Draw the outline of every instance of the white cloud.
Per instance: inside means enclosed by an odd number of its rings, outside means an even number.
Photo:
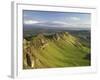
[[[25,19],[24,24],[28,24],[29,25],[39,23],[39,21],[31,20],[26,20]]]
[[[79,21],[81,19],[78,17],[70,17],[70,19],[75,21]]]
[[[51,23],[63,24],[67,24],[67,22],[58,21],[54,21]]]

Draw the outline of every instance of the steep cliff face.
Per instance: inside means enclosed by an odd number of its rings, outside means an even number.
[[[90,60],[85,58],[88,54],[90,57],[90,48],[86,47],[87,46],[82,45],[79,39],[79,38],[76,37],[71,35],[70,33],[66,32],[58,32],[56,33],[47,35],[42,33],[37,35],[38,36],[32,37],[28,42],[25,38],[23,41],[23,67],[24,69],[37,68],[47,68],[58,67],[62,67],[79,66],[86,66],[90,65]],[[27,60],[26,54],[28,53],[29,53],[29,54],[31,61],[31,66],[28,65]],[[27,48],[31,49],[28,51]]]

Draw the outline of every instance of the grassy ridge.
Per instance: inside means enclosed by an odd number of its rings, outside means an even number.
[[[63,67],[67,67],[82,66],[89,66],[90,64],[90,60],[85,58],[89,53],[90,55],[90,48],[87,47],[81,44],[82,43],[78,41],[80,40],[74,36],[70,35],[72,34],[66,33],[58,33],[60,34],[53,35],[53,36],[49,38],[50,37],[46,37],[43,35],[42,34],[37,36],[38,37],[35,37],[29,41],[31,43],[27,44],[24,44],[24,46],[28,47],[28,45],[31,49],[31,51],[32,53],[30,54],[34,55],[34,56],[32,56],[31,61],[33,61],[35,63],[33,67],[29,67],[32,68],[50,68]],[[25,49],[24,51],[24,67],[22,67],[26,69],[28,68],[26,64],[25,66],[26,57],[25,59]],[[41,42],[42,39],[42,44]],[[34,58],[34,57],[35,56],[35,59]]]

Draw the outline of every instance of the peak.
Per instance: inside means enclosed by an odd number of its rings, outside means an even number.
[[[39,34],[36,35],[42,37],[44,36],[43,33],[39,33]]]

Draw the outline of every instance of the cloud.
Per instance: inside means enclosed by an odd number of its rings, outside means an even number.
[[[79,21],[81,19],[78,17],[70,17],[70,19],[75,21]]]
[[[24,23],[25,24],[29,25],[34,24],[40,23],[38,22],[40,21],[30,20],[25,20]]]
[[[67,22],[59,21],[54,21],[51,23],[59,24],[63,24],[64,25],[69,24]]]
[[[60,27],[64,28],[62,27],[71,28],[88,28],[92,26],[90,24],[82,23],[81,24],[80,21],[74,22],[69,22],[65,21],[67,22],[63,21],[46,21],[32,20],[24,20],[24,24],[27,25],[31,25],[39,27]],[[76,17],[72,18],[72,17],[70,18],[76,20]],[[79,23],[78,23],[76,22],[80,22]],[[78,18],[77,20],[79,20]]]

